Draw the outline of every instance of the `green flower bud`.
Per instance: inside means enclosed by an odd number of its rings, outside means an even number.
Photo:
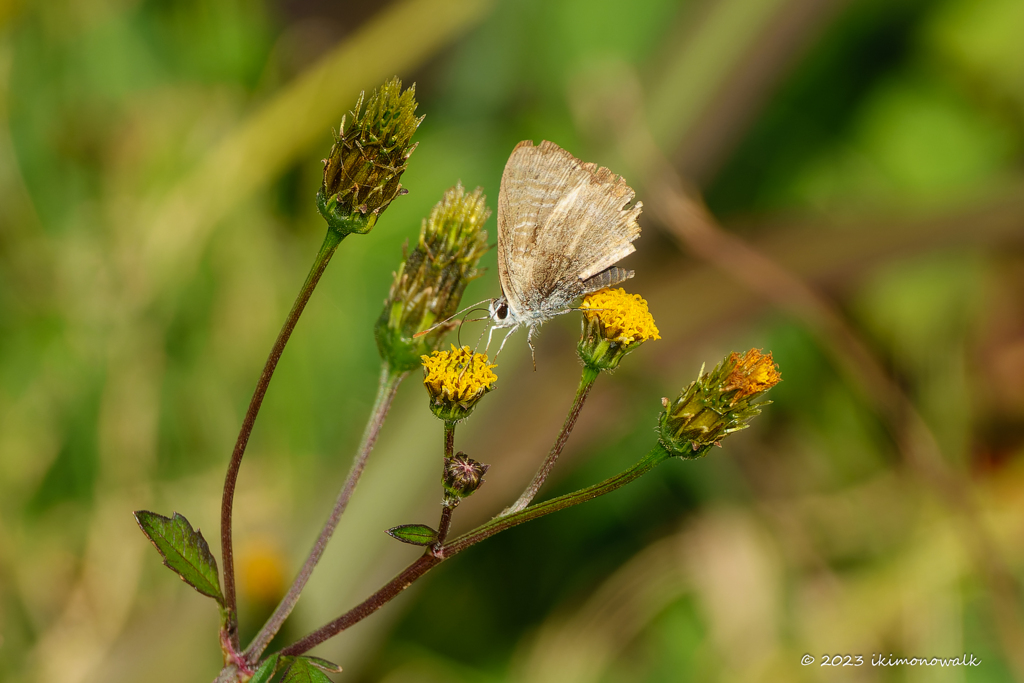
[[[443,483],[446,505],[457,505],[460,500],[469,496],[484,484],[483,477],[489,468],[488,464],[483,464],[471,459],[464,452],[460,452],[455,455],[444,459]]]
[[[402,92],[401,81],[396,76],[373,92],[363,109],[364,93],[360,93],[349,122],[344,116],[328,158],[324,160],[323,184],[317,194],[317,207],[331,229],[345,235],[353,232],[363,234],[371,229],[379,216],[396,196],[406,193],[399,181],[416,146],[409,142],[424,117],[416,117],[415,85]]]
[[[660,441],[669,452],[685,458],[696,458],[705,455],[712,445],[718,445],[726,435],[746,428],[750,420],[761,412],[762,407],[770,402],[756,400],[782,380],[770,353],[765,355],[755,348],[742,355],[733,352],[709,373],[702,373],[698,379],[689,385],[675,401],[662,400],[665,409],[661,416],[659,425]]]
[[[487,233],[481,228],[491,214],[481,189],[468,194],[460,183],[447,191],[423,222],[417,246],[406,255],[395,276],[385,307],[375,326],[375,336],[381,355],[396,372],[410,371],[420,365],[420,358],[439,348],[443,336],[457,324],[453,321],[426,332],[438,322],[446,320],[458,311],[462,296],[469,281],[479,276],[477,265],[480,258],[487,250]]]

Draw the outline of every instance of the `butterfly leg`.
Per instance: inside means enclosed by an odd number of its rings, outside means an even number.
[[[536,372],[535,348],[532,343],[532,336],[535,328],[532,324],[528,330],[528,334],[527,341],[528,345],[531,350],[531,356],[533,364],[534,371]]]
[[[519,325],[513,325],[509,331],[503,339],[499,348],[494,357],[495,362],[508,339],[518,328]]]
[[[493,325],[489,327],[488,334],[488,339],[487,344],[485,347],[485,352],[488,350],[492,340],[493,333],[495,329]]]

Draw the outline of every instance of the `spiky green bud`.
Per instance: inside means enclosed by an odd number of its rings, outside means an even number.
[[[396,196],[406,193],[399,181],[416,146],[410,140],[424,117],[416,117],[415,84],[403,92],[401,82],[396,76],[373,92],[364,105],[364,93],[360,93],[355,108],[342,121],[329,156],[325,160],[322,186],[317,194],[317,206],[330,228],[345,235],[353,232],[363,234],[371,229],[379,216]]]
[[[458,310],[466,285],[480,274],[477,267],[480,257],[487,251],[487,233],[482,228],[490,214],[481,188],[468,194],[460,183],[447,191],[423,222],[417,246],[406,255],[396,274],[382,313],[375,326],[375,335],[380,353],[396,372],[410,371],[419,366],[421,357],[439,348],[443,336],[455,326],[455,322],[446,323],[419,337],[414,336],[455,314]]]
[[[761,412],[762,407],[770,402],[757,400],[767,391],[782,380],[770,353],[765,355],[755,348],[742,355],[733,352],[709,373],[703,373],[683,391],[675,401],[662,400],[664,408],[659,422],[660,442],[670,452],[685,458],[699,458],[729,434],[746,428],[750,420]]]

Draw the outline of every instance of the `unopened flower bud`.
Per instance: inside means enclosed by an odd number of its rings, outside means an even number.
[[[732,353],[709,373],[703,373],[673,401],[663,399],[664,410],[661,415],[659,426],[661,444],[671,453],[687,458],[701,457],[728,434],[744,429],[769,401],[757,401],[763,394],[782,380],[770,353],[762,354],[757,348],[742,354]]]
[[[375,326],[375,335],[380,353],[395,371],[410,371],[419,365],[421,356],[439,348],[443,336],[455,326],[455,321],[440,325],[426,334],[416,335],[453,316],[458,310],[464,290],[469,282],[479,276],[478,261],[487,249],[487,233],[482,229],[490,214],[480,187],[470,194],[459,183],[448,190],[423,222],[417,245],[406,255],[395,276],[385,307]]]
[[[483,477],[489,468],[488,464],[483,464],[471,459],[464,452],[460,452],[444,459],[443,485],[445,494],[445,505],[455,505],[460,500],[469,496],[479,488],[484,482]]]
[[[360,93],[355,108],[343,119],[328,158],[324,160],[323,183],[317,194],[317,206],[330,228],[344,235],[351,233],[366,233],[372,228],[379,216],[395,197],[406,192],[401,186],[400,179],[416,146],[411,140],[423,117],[416,118],[415,85],[402,92],[401,82],[396,76],[373,92],[363,108],[364,93]]]
[[[424,370],[424,383],[430,397],[430,407],[435,416],[445,421],[454,422],[467,418],[482,396],[491,390],[497,378],[493,371],[496,365],[488,364],[488,357],[484,354],[475,353],[467,346],[457,349],[453,344],[450,351],[436,351],[431,355],[421,357]]]
[[[577,350],[580,357],[587,366],[599,370],[614,370],[625,356],[645,341],[652,339],[660,339],[660,334],[648,309],[647,302],[639,295],[626,293],[622,288],[616,289],[603,289],[588,295],[580,306],[583,311],[582,334]]]

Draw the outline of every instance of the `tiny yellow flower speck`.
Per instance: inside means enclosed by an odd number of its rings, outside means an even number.
[[[487,355],[473,352],[467,345],[457,349],[453,344],[450,351],[434,351],[430,356],[424,355],[421,358],[425,373],[424,382],[431,396],[454,402],[460,402],[477,397],[490,389],[497,378],[492,370],[496,365],[488,363]]]
[[[604,336],[613,341],[624,344],[662,338],[649,311],[647,303],[640,295],[627,293],[622,288],[617,289],[603,289],[588,295],[580,306],[589,320],[598,319],[602,326]]]

